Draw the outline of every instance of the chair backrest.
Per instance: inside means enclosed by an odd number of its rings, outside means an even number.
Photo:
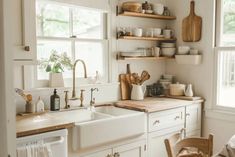
[[[186,149],[189,150],[191,149],[189,148],[196,149],[198,153],[200,153],[199,152],[203,154],[203,156],[211,157],[213,153],[213,135],[210,134],[208,138],[190,138],[180,139],[180,133],[176,133],[178,134],[175,134],[169,138],[167,139],[165,139],[165,144],[168,156],[169,157],[177,157],[177,156],[181,151]]]

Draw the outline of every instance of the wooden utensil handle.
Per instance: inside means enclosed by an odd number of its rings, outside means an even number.
[[[191,15],[195,15],[195,2],[196,1],[192,0],[190,6],[190,13]]]

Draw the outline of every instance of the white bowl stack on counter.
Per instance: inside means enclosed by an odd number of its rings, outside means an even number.
[[[177,44],[173,43],[168,42],[170,43],[164,42],[162,43],[161,44],[161,52],[162,56],[169,57],[173,57],[175,55],[176,51],[176,45]]]

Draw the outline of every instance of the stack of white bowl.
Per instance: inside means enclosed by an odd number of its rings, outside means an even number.
[[[179,46],[178,49],[177,55],[185,55],[189,53],[190,49],[190,47],[188,46]]]
[[[161,44],[161,48],[162,56],[169,57],[173,57],[175,55],[176,51],[176,44],[174,43],[170,43],[164,42],[162,43]]]
[[[169,89],[169,85],[173,83],[174,79],[173,81],[174,77],[173,75],[164,74],[163,76],[162,74],[161,80],[160,78],[159,83],[161,83],[163,85],[164,89]]]

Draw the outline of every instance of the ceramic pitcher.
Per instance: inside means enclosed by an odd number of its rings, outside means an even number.
[[[193,95],[192,85],[190,84],[189,84],[186,89],[185,92],[185,96],[192,97]]]
[[[146,88],[141,85],[137,85],[133,84],[132,86],[131,99],[134,100],[143,100],[144,98],[144,94],[146,90]]]

